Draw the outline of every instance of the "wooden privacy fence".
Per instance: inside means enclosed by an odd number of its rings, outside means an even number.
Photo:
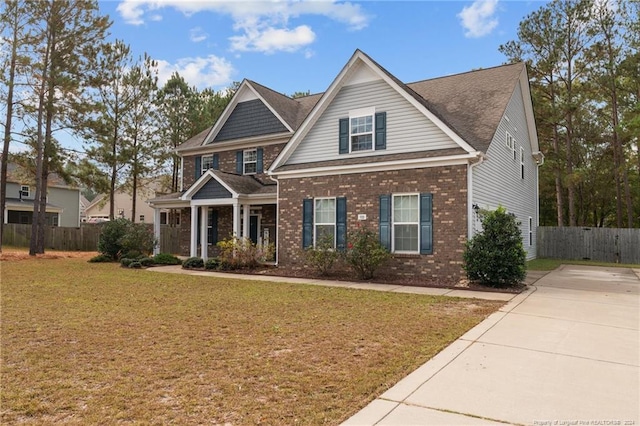
[[[97,251],[98,242],[102,227],[100,224],[82,224],[79,228],[45,226],[45,249],[69,251]],[[3,245],[21,247],[28,247],[31,236],[31,225],[19,224],[4,224]],[[160,252],[177,254],[180,252],[179,245],[179,228],[166,226],[161,226]]]
[[[578,227],[537,227],[537,256],[543,258],[551,258],[573,260],[587,259],[596,261],[635,264],[640,264],[640,228],[600,228]]]

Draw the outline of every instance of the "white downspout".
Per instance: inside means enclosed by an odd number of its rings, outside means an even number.
[[[483,163],[485,158],[483,154],[479,152],[478,155],[479,161],[469,164],[468,168],[467,185],[468,183],[467,194],[467,203],[468,225],[468,235],[467,237],[469,241],[473,236],[473,223],[474,219],[473,204],[473,169],[477,166]]]

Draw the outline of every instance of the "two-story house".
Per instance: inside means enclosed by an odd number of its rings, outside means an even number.
[[[345,249],[349,232],[362,225],[378,232],[380,241],[393,255],[388,267],[398,274],[419,275],[428,278],[457,280],[463,276],[462,257],[466,240],[480,229],[479,210],[503,206],[518,217],[528,258],[535,257],[535,227],[538,222],[538,163],[543,160],[539,150],[525,64],[519,63],[411,83],[403,83],[358,49],[324,93],[294,100],[250,81],[244,81],[232,101],[213,128],[184,143],[177,151],[182,156],[184,192],[151,201],[156,208],[181,207],[185,235],[184,254],[209,256],[201,241],[211,244],[230,235],[247,236],[258,243],[276,241],[278,265],[297,268],[303,264],[302,248],[314,245],[320,236],[328,235],[337,249]]]
[[[15,163],[8,163],[8,168],[6,194],[6,205],[3,214],[4,223],[31,224],[33,220],[35,189],[33,182],[33,176],[29,176],[28,172]],[[80,189],[67,185],[57,174],[50,174],[48,181],[46,212],[45,217],[46,222],[49,226],[76,227],[80,226]]]

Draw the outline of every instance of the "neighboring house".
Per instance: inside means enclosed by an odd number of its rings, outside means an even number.
[[[143,182],[137,191],[136,208],[136,217],[132,218],[133,199],[131,194],[123,190],[116,190],[114,198],[115,202],[114,211],[116,218],[126,218],[137,223],[154,223],[154,209],[147,204],[149,199],[156,197],[156,194],[162,190],[162,185],[154,180],[148,180]],[[95,197],[89,205],[85,208],[86,223],[96,223],[109,220],[109,216],[110,204],[108,195],[100,194]],[[166,221],[166,212],[163,211],[164,215],[162,216]]]
[[[14,163],[8,163],[6,205],[3,217],[4,223],[31,224],[33,220],[33,215],[35,192],[34,178],[27,173],[23,168]],[[48,179],[46,212],[45,216],[47,224],[51,226],[70,227],[78,227],[80,223],[80,189],[67,185],[57,174],[51,174]]]
[[[314,245],[320,235],[328,235],[337,249],[344,250],[349,232],[362,225],[379,233],[381,243],[393,253],[388,268],[395,273],[458,281],[463,276],[462,255],[467,239],[480,229],[479,210],[503,206],[519,220],[528,259],[535,257],[535,228],[538,222],[538,164],[544,159],[539,150],[525,64],[520,63],[405,84],[358,49],[324,93],[292,100],[252,81],[244,80],[226,110],[213,127],[181,145],[176,151],[182,157],[183,191],[149,201],[155,208],[182,208],[182,255],[211,257],[216,242],[230,235],[247,236],[257,243],[276,242],[278,265],[297,267],[303,265],[302,248]]]
[[[91,203],[81,192],[80,199],[80,221],[83,223],[87,221],[86,213],[86,209]]]

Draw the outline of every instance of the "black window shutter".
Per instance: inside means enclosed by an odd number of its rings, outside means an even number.
[[[313,245],[313,199],[303,199],[303,232],[302,245],[304,249]]]
[[[195,156],[195,179],[197,180],[201,175],[201,156],[197,156],[196,158]]]
[[[349,153],[349,118],[344,118],[339,120],[339,154]]]
[[[218,211],[210,208],[209,213],[209,220],[210,228],[208,228],[208,244],[216,245],[218,241]]]
[[[379,195],[379,232],[380,244],[385,248],[390,251],[391,249],[391,195]]]
[[[217,153],[213,154],[213,159],[212,164],[213,162],[212,168],[215,170],[219,170],[219,155],[220,154]]]
[[[263,148],[257,148],[256,153],[257,160],[256,171],[258,173],[263,173],[264,168],[263,167]]]
[[[420,194],[420,254],[433,254],[433,231],[432,208],[432,194]]]
[[[344,251],[346,247],[346,224],[347,220],[346,197],[336,197],[336,248],[340,251]]]
[[[386,149],[386,112],[375,113],[375,150],[382,150]]]
[[[243,151],[237,151],[236,154],[236,173],[240,175],[244,174],[243,173]]]

